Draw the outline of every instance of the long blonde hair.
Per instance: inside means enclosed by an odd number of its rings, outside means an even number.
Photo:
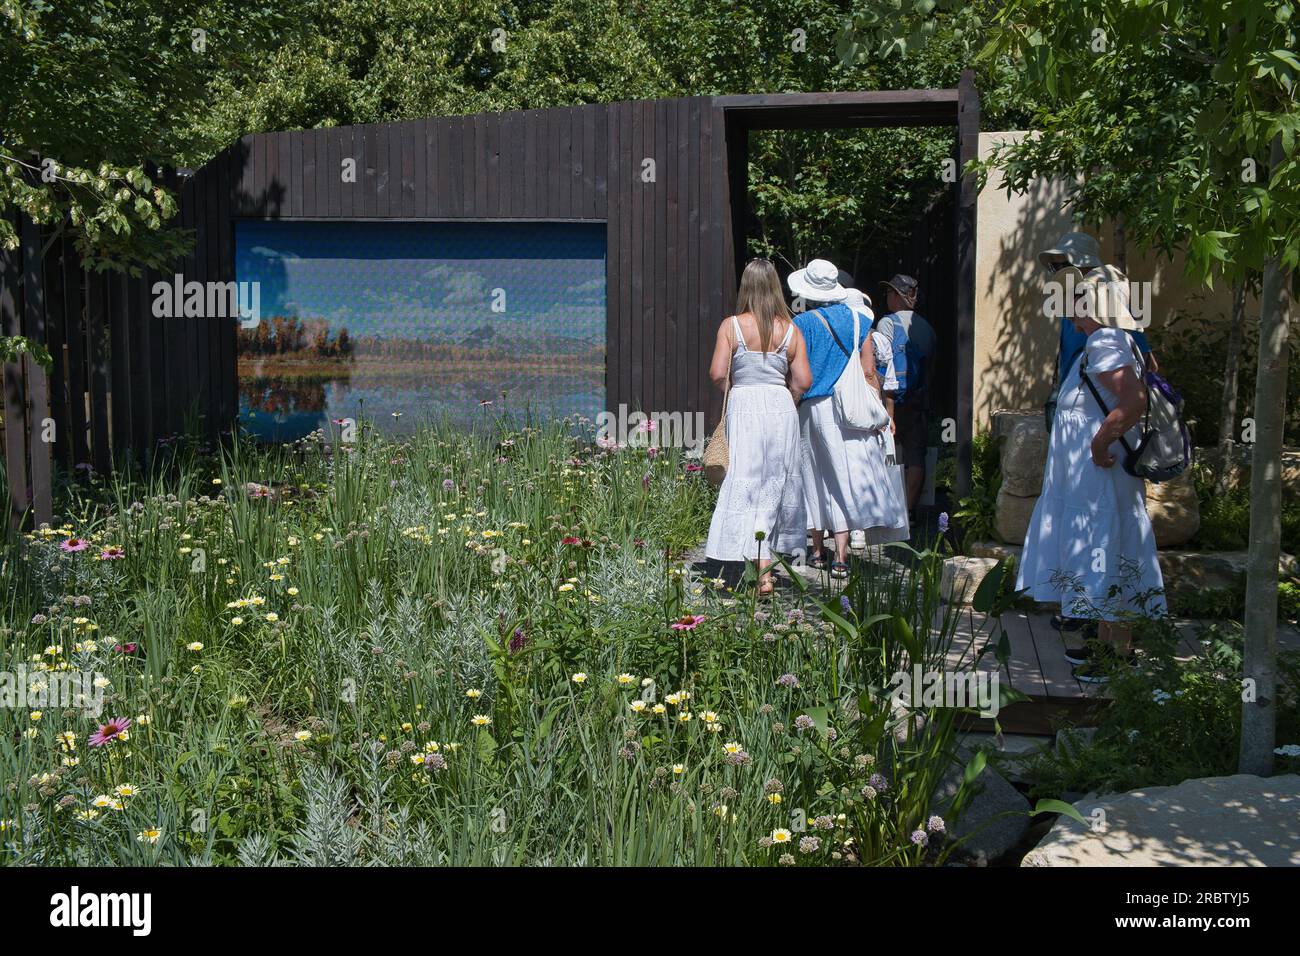
[[[754,316],[758,330],[761,350],[765,352],[769,351],[775,323],[779,319],[791,320],[791,313],[785,301],[780,279],[773,264],[767,259],[757,258],[750,261],[743,271],[737,296],[736,307],[737,314],[750,313]]]

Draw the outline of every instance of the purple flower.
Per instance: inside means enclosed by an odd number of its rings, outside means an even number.
[[[650,472],[646,472],[643,476],[641,482],[644,490],[648,490],[650,486],[652,478],[652,474]]]
[[[90,545],[87,540],[75,537],[70,537],[59,544],[60,549],[66,553],[76,553],[84,550]]]
[[[799,844],[799,849],[801,853],[808,854],[815,853],[820,848],[821,842],[818,837],[810,836],[805,836],[800,839]]]
[[[931,815],[927,823],[927,830],[932,833],[942,833],[946,832],[946,824],[942,817],[935,815]]]
[[[917,829],[911,835],[911,842],[916,845],[924,847],[928,845],[929,837],[927,833],[923,830]]]
[[[848,597],[842,594],[840,597],[840,606],[843,613],[848,615],[851,611],[851,603]]]
[[[442,482],[443,491],[450,492],[455,489],[455,483],[452,479],[448,478]]]
[[[508,646],[511,653],[516,653],[524,648],[528,640],[527,636],[522,629],[518,628],[514,631]]]
[[[947,512],[942,512],[939,517],[938,528],[940,534],[946,534],[949,528],[949,516]]]
[[[783,675],[776,680],[776,684],[782,687],[790,689],[799,687],[799,682],[796,676],[789,673]]]
[[[794,720],[794,725],[797,729],[802,730],[812,729],[815,725],[813,718],[805,714],[801,714]]]
[[[868,785],[878,792],[885,792],[888,788],[888,783],[881,774],[877,773],[870,776],[868,781]]]

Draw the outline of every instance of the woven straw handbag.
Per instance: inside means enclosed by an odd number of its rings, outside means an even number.
[[[720,487],[725,477],[729,462],[729,451],[726,435],[727,406],[730,388],[730,372],[725,392],[721,418],[703,453],[702,462],[706,478],[714,487]]]

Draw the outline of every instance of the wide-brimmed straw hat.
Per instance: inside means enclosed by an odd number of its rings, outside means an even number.
[[[1089,271],[1075,287],[1076,297],[1075,314],[1089,318],[1103,326],[1130,331],[1140,330],[1141,326],[1131,311],[1129,305],[1129,282],[1123,272],[1113,265],[1103,265]]]
[[[1079,232],[1070,232],[1061,236],[1054,247],[1038,252],[1038,259],[1044,268],[1050,269],[1053,261],[1063,257],[1069,264],[1085,272],[1100,267],[1102,263],[1098,241],[1090,234]]]
[[[842,302],[848,291],[838,282],[839,270],[833,263],[823,259],[813,259],[804,268],[793,272],[787,278],[788,287],[794,295],[816,302]]]

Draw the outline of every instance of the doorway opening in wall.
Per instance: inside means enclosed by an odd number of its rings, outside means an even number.
[[[334,220],[241,220],[235,223],[235,279],[256,284],[259,319],[240,323],[238,361],[239,415],[246,430],[263,441],[295,441],[331,423],[365,417],[390,436],[408,435],[433,419],[470,429],[490,423],[500,413],[516,418],[594,417],[605,405],[605,323],[606,231],[603,223]]]
[[[899,273],[916,279],[920,289],[914,310],[931,324],[938,339],[927,385],[926,469],[921,504],[947,508],[968,492],[970,475],[974,265],[974,183],[959,172],[974,154],[978,129],[978,100],[968,76],[960,89],[849,94],[817,94],[821,102],[779,106],[776,97],[725,97],[737,275],[751,256],[770,257],[783,277],[815,258],[831,260],[842,272],[842,281],[864,292],[877,319],[889,312],[883,283]]]

